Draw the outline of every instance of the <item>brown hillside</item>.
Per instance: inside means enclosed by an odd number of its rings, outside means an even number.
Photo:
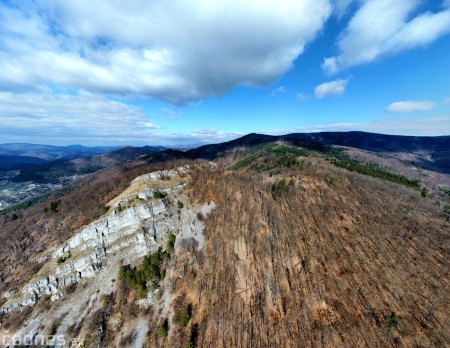
[[[187,328],[175,323],[168,340],[157,339],[156,328],[160,319],[151,319],[154,330],[147,342],[148,346],[183,346],[189,342],[198,347],[450,347],[450,289],[449,282],[450,260],[450,225],[447,218],[418,192],[401,186],[335,168],[324,162],[306,162],[302,169],[286,169],[273,176],[248,172],[233,173],[209,171],[198,172],[190,189],[191,199],[203,203],[212,200],[217,206],[205,222],[206,258],[200,253],[189,254],[192,262],[180,258],[176,267],[183,272],[172,287],[183,305],[190,304],[194,310]],[[284,179],[287,185],[285,190],[279,182]]]

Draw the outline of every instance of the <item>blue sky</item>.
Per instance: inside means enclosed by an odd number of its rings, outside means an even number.
[[[279,134],[295,132],[359,130],[392,134],[433,135],[450,135],[450,1],[388,0],[246,0],[187,1],[183,0],[132,1],[81,0],[74,2],[21,0],[0,2],[0,142],[101,145],[142,144],[195,144],[224,141],[252,132]]]

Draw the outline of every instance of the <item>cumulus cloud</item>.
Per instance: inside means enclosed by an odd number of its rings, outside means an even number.
[[[277,88],[271,92],[271,96],[274,96],[280,93],[282,93],[286,92],[286,90],[284,86],[281,86]]]
[[[430,110],[436,107],[436,104],[432,102],[428,101],[397,101],[399,102],[394,102],[389,105],[386,107],[386,111],[394,113],[401,113],[408,112],[423,111]]]
[[[344,68],[351,66],[370,62],[382,56],[395,54],[401,51],[429,44],[450,32],[450,10],[447,6],[441,12],[427,12],[415,13],[422,2],[419,0],[364,0],[350,21],[347,27],[341,35],[337,45],[339,53],[337,56],[325,58],[321,67],[328,73],[335,73]]]
[[[135,137],[145,138],[152,134],[152,130],[160,128],[150,122],[141,108],[129,105],[124,103],[88,93],[82,93],[75,95],[67,95],[39,94],[31,93],[19,94],[8,92],[0,92],[0,122],[2,126],[0,132],[0,138],[5,139],[18,135],[26,134],[29,139],[44,137],[62,138],[76,138],[80,137],[87,138],[93,137],[99,140],[113,138],[119,140],[125,138],[129,139]]]
[[[27,142],[68,145],[77,142],[87,145],[144,145],[148,144],[159,145],[195,145],[226,141],[244,135],[239,132],[221,132],[216,130],[204,129],[184,133],[180,132],[162,133],[158,131],[161,127],[151,123],[141,108],[93,94],[84,92],[75,95],[43,93],[22,93],[0,92],[0,125],[0,139],[4,142],[22,142],[26,133]]]
[[[342,95],[345,91],[348,81],[348,79],[339,79],[329,82],[323,83],[315,87],[315,94],[316,98],[321,99],[331,95]]]
[[[303,51],[306,44],[314,39],[333,9],[329,0],[287,0],[282,2],[269,0],[219,0],[215,1],[161,0],[153,1],[137,0],[132,2],[95,0],[65,1],[43,0],[34,2],[29,1],[0,3],[0,59],[2,66],[0,73],[0,90],[29,90],[44,85],[86,90],[96,93],[106,93],[116,95],[140,95],[159,99],[175,104],[183,104],[226,93],[238,85],[259,86],[270,84],[291,68],[293,62]]]

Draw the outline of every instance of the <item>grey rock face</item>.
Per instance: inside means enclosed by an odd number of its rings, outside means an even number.
[[[16,294],[3,294],[3,297],[8,298],[8,302],[0,309],[0,313],[5,313],[34,305],[43,295],[49,295],[53,301],[62,297],[64,288],[88,278],[95,277],[102,268],[112,259],[119,259],[126,263],[130,263],[165,245],[169,231],[175,234],[180,233],[192,236],[192,232],[186,233],[196,224],[180,217],[178,209],[174,203],[184,188],[184,181],[179,177],[181,173],[185,177],[188,173],[189,167],[182,167],[172,171],[160,171],[143,175],[135,179],[128,190],[123,193],[111,207],[108,213],[80,230],[65,243],[49,253],[45,258],[46,262],[36,276]],[[167,195],[165,200],[153,197],[155,190],[163,192]],[[195,218],[195,213],[183,214],[191,220]]]

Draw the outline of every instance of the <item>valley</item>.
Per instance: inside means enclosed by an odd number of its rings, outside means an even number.
[[[85,147],[77,145],[63,147],[27,144],[0,144],[0,214],[17,210],[44,200],[51,194],[56,195],[62,195],[61,190],[88,174],[126,161],[133,160],[142,155],[155,153],[162,151],[164,147],[145,146],[140,148],[136,147],[125,147],[118,149],[114,147]]]

